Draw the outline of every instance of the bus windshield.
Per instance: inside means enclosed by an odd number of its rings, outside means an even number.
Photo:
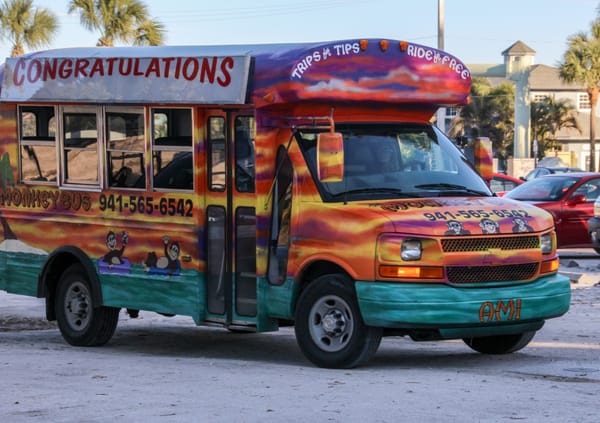
[[[486,184],[473,169],[464,156],[441,131],[432,126],[421,124],[338,124],[335,131],[342,133],[344,138],[344,179],[340,182],[321,183],[316,177],[316,132],[302,131],[298,132],[298,140],[314,179],[325,201],[375,200],[380,199],[446,196],[487,196],[492,195]]]

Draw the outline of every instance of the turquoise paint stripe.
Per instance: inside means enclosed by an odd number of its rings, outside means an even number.
[[[205,285],[204,279],[200,273],[195,271],[183,271],[179,276],[173,276],[138,274],[120,275],[104,274],[100,275],[103,299],[103,304],[107,306],[137,309],[141,310],[154,311],[160,313],[192,316],[196,324],[206,319]]]
[[[560,274],[541,278],[533,282],[500,287],[464,288],[440,284],[421,284],[387,283],[359,281],[355,284],[360,308],[365,323],[372,326],[404,328],[413,327],[429,328],[460,326],[483,326],[500,323],[518,323],[529,320],[542,320],[561,315],[568,311],[571,293],[570,280]],[[512,300],[514,307],[520,299],[520,315],[518,321],[515,314],[512,321],[507,321],[507,312],[499,311],[500,322],[495,320],[496,315],[493,311],[491,322],[488,313],[484,316],[484,322],[480,321],[480,309],[485,302],[489,307],[484,309],[487,313],[501,301],[506,305]]]
[[[47,259],[47,255],[43,255],[24,253],[14,253],[3,253],[3,259],[5,263],[4,276],[4,286],[0,288],[10,293],[36,297],[37,291],[38,278],[43,265]]]
[[[517,324],[494,326],[478,327],[472,327],[444,329],[439,330],[441,339],[453,339],[501,335],[518,334],[526,332],[539,330],[543,325],[545,321],[541,320],[539,321]]]
[[[293,319],[294,316],[293,307],[295,300],[297,286],[296,285],[292,278],[288,277],[282,285],[271,285],[266,278],[259,278],[259,295],[264,299],[264,303],[267,308],[266,312],[268,316],[285,319]]]

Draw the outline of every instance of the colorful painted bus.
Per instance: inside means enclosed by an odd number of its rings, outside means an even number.
[[[65,341],[76,346],[99,346],[111,340],[122,310],[134,318],[140,310],[192,317],[197,325],[218,325],[233,331],[272,331],[293,323],[300,350],[318,367],[348,368],[363,364],[375,353],[383,336],[408,336],[414,340],[461,339],[475,351],[494,354],[509,353],[525,347],[547,319],[565,314],[570,304],[570,281],[559,274],[552,217],[538,208],[494,196],[464,154],[430,121],[439,106],[459,106],[467,103],[472,78],[466,66],[446,52],[402,41],[359,39],[320,43],[244,46],[83,48],[50,50],[7,59],[2,69],[0,100],[0,218],[4,235],[0,247],[0,291],[45,298],[47,319],[56,321]]]

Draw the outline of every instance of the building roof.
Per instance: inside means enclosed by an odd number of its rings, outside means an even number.
[[[531,55],[535,55],[536,51],[531,48],[521,41],[517,41],[501,53],[504,56],[508,55],[510,56]]]
[[[545,65],[533,65],[529,74],[529,86],[531,91],[541,90],[546,91],[563,91],[584,90],[585,88],[582,84],[566,83],[559,77],[559,69],[557,68]]]
[[[470,71],[473,76],[484,77],[495,77],[506,78],[506,68],[504,64],[469,64],[468,67]]]

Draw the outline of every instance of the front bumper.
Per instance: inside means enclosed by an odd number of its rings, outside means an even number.
[[[357,281],[356,288],[359,305],[364,322],[370,326],[389,328],[416,329],[438,329],[443,338],[458,338],[468,336],[486,336],[501,333],[504,327],[504,333],[519,332],[539,329],[545,319],[560,316],[569,310],[571,291],[569,278],[557,274],[540,278],[530,283],[521,283],[492,287],[460,287],[442,284],[418,284]]]

